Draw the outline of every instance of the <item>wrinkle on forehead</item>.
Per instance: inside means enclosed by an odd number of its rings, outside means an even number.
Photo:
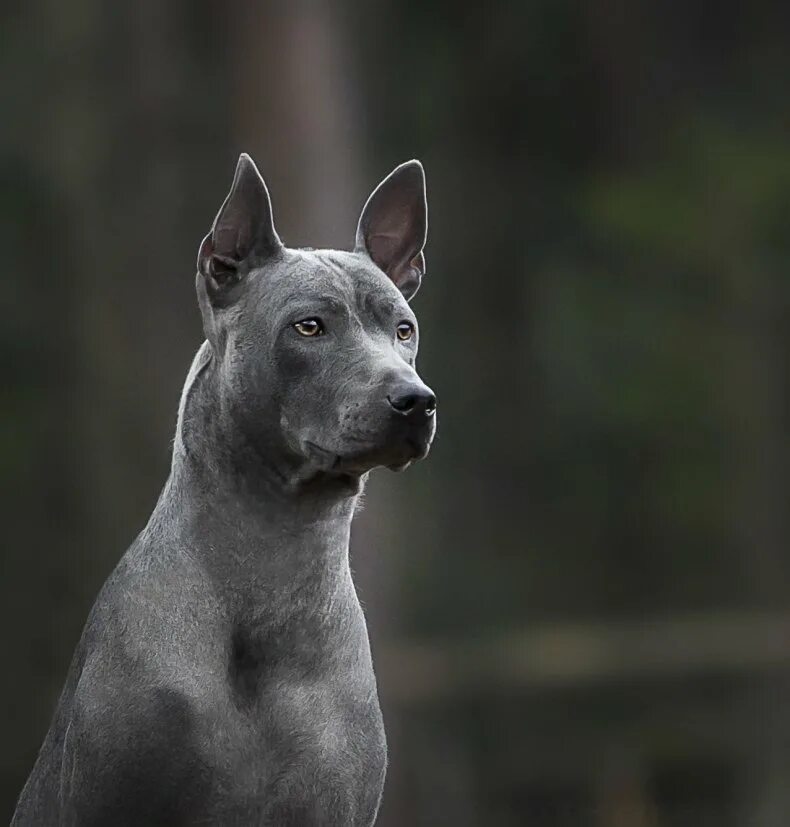
[[[339,254],[329,250],[297,250],[294,264],[291,268],[290,278],[294,285],[301,284],[314,290],[316,293],[329,296],[334,295],[342,297],[347,302],[353,301],[355,275],[352,268],[356,262],[339,260]]]
[[[373,263],[353,252],[333,250],[295,250],[296,260],[291,276],[295,282],[301,281],[303,285],[324,296],[339,295],[352,307],[366,309],[375,304],[391,309],[401,306],[405,303],[396,287]]]

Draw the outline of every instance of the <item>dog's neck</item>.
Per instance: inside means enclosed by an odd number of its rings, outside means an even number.
[[[223,421],[217,396],[217,374],[209,345],[205,343],[195,358],[182,394],[170,476],[152,518],[152,526],[160,525],[178,534],[179,543],[198,563],[214,584],[222,600],[237,614],[250,615],[265,599],[270,608],[284,607],[295,593],[329,592],[348,577],[348,554],[350,527],[360,486],[328,476],[275,448],[269,457],[249,445]]]

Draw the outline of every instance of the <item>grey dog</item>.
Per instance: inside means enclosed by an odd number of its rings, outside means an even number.
[[[378,810],[386,769],[386,745],[366,626],[348,565],[350,523],[367,473],[378,465],[400,470],[427,454],[435,431],[435,396],[416,374],[417,324],[408,303],[423,277],[427,218],[423,167],[415,160],[401,165],[379,184],[363,207],[353,252],[285,248],[274,227],[268,191],[252,159],[241,155],[229,193],[198,253],[197,291],[206,339],[191,365],[181,399],[170,475],[149,521],[105,583],[90,613],[49,731],[19,801],[13,823],[16,827],[159,825],[372,825]]]

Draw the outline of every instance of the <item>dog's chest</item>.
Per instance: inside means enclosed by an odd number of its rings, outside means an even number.
[[[233,824],[365,825],[373,823],[383,784],[386,761],[386,745],[379,706],[371,673],[369,681],[344,681],[336,674],[322,680],[274,680],[263,685],[256,697],[241,705],[230,691],[224,703],[204,712],[198,728],[204,765],[209,771],[210,802],[206,814],[214,823]]]

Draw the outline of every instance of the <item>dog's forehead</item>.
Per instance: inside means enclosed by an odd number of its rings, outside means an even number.
[[[388,277],[365,255],[353,252],[324,249],[289,249],[279,268],[278,291],[280,300],[286,300],[290,297],[309,298],[333,297],[351,306],[364,307],[371,297],[379,297],[384,300],[400,304],[403,300],[400,293]]]

